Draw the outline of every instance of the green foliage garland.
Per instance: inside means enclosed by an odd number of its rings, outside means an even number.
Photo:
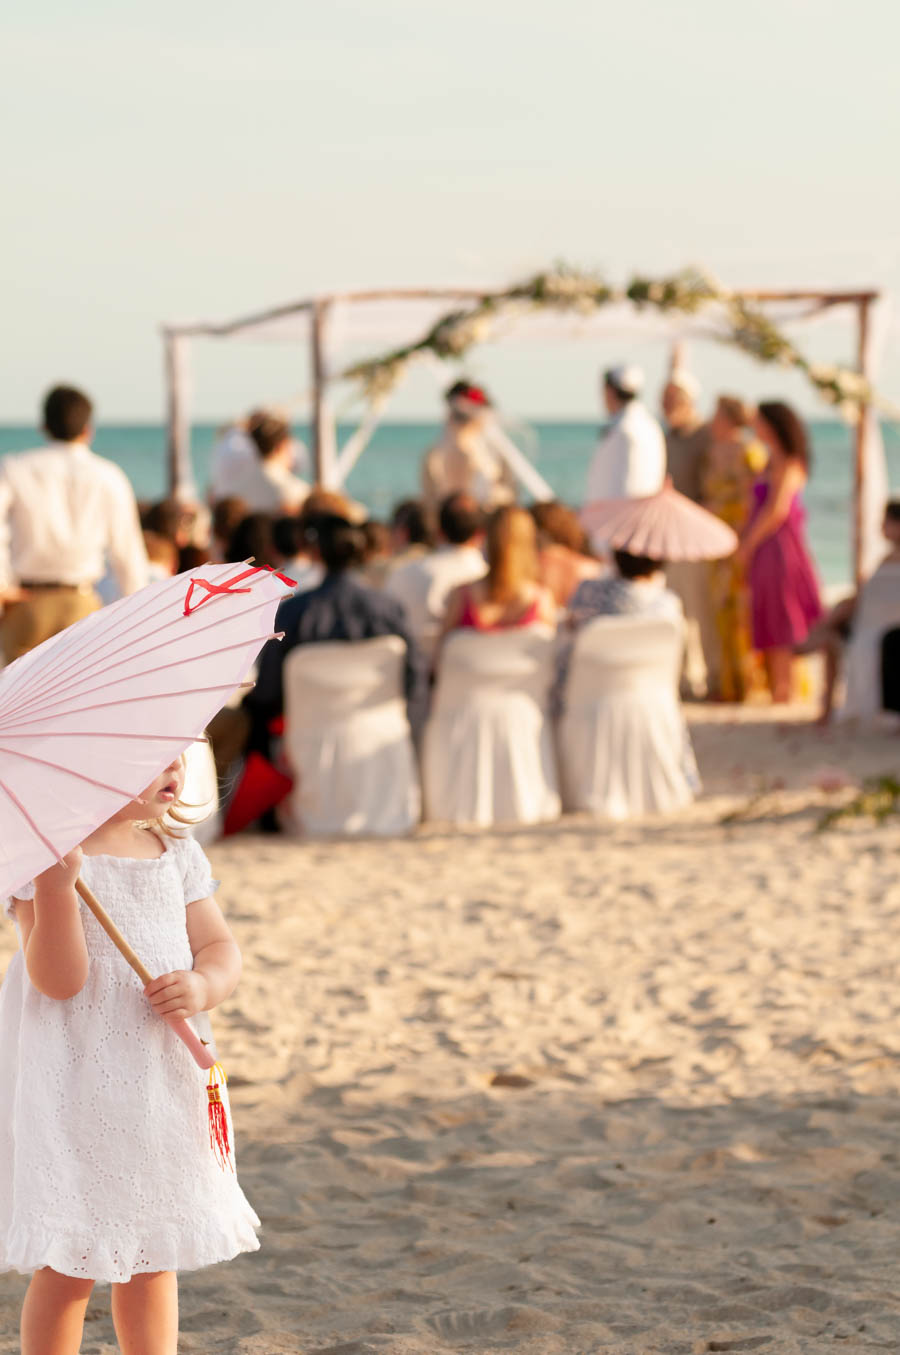
[[[370,401],[388,394],[400,381],[411,363],[425,356],[454,361],[463,359],[472,347],[490,338],[501,320],[544,309],[587,316],[611,304],[629,301],[639,310],[649,306],[664,313],[677,312],[693,315],[715,307],[722,311],[731,331],[723,338],[759,361],[801,370],[826,402],[853,416],[861,403],[874,397],[861,374],[841,367],[810,362],[766,315],[762,308],[740,295],[725,290],[711,277],[697,269],[687,269],[660,279],[635,276],[624,289],[616,289],[596,275],[561,266],[502,290],[486,293],[472,303],[446,313],[417,341],[350,367],[341,375],[360,384]]]

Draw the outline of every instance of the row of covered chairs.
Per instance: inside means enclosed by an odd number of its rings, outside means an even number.
[[[394,636],[361,642],[299,646],[286,657],[284,668],[285,714],[284,752],[295,778],[288,816],[294,829],[307,835],[398,834],[410,831],[422,818],[459,824],[535,823],[556,818],[562,810],[585,810],[613,820],[678,809],[694,797],[685,769],[686,732],[677,692],[682,646],[682,631],[670,622],[632,617],[608,617],[589,622],[575,637],[561,719],[552,722],[548,708],[557,650],[556,637],[542,626],[488,633],[464,630],[452,633],[444,642],[430,715],[418,760],[407,719],[402,684],[403,642]]]

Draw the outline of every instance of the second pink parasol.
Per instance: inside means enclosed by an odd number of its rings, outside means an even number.
[[[595,501],[585,506],[580,515],[582,523],[610,548],[668,563],[674,563],[716,559],[730,556],[737,549],[738,539],[733,529],[712,513],[681,494],[667,481],[662,490],[650,497]]]

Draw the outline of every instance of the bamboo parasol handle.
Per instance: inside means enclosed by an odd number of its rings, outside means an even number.
[[[86,884],[79,878],[75,884],[76,891],[127,962],[146,986],[154,977],[147,969]],[[211,1069],[216,1061],[210,1048],[203,1043],[186,1020],[165,1018],[174,1032],[185,1044],[198,1066],[205,1070]]]

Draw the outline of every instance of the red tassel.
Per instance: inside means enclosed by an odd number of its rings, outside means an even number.
[[[220,1084],[225,1085],[226,1080],[223,1068],[217,1062],[210,1071],[207,1087],[210,1145],[224,1171],[226,1164],[234,1170],[231,1154],[226,1110],[220,1091]]]

